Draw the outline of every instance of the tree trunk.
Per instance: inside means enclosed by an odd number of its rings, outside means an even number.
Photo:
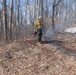
[[[9,22],[9,26],[10,30],[9,28],[10,32],[9,31],[10,34],[10,39],[12,39],[12,21],[13,17],[12,19],[13,13],[13,0],[11,0],[10,7],[11,10],[10,11]]]
[[[4,35],[4,39],[8,40],[7,29],[8,31],[7,26],[7,11],[6,0],[3,0],[3,27]]]
[[[54,30],[55,29],[54,18],[54,14],[55,8],[53,4],[52,11],[53,11],[52,14],[52,29]]]
[[[59,5],[58,4],[62,1],[60,0],[56,3],[56,0],[54,0],[54,2],[52,8],[52,29],[55,30],[55,25],[54,20],[55,14],[54,16],[55,12],[55,7]]]
[[[42,21],[43,19],[43,0],[40,0],[40,14],[42,17]]]

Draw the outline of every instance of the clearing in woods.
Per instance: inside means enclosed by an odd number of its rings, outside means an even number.
[[[0,47],[0,75],[76,75],[76,35],[70,34],[57,34],[55,35],[54,35],[52,40],[47,42],[48,41],[44,41],[42,45],[37,43],[36,39],[32,39],[32,38],[26,40],[25,38],[23,39],[19,39],[19,41],[15,41],[12,43],[6,44],[8,43],[2,44],[1,42]]]

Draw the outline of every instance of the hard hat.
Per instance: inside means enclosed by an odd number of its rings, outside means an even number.
[[[42,16],[37,17],[40,19],[42,19]]]

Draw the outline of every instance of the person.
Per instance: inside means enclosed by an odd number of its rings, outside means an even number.
[[[42,43],[42,27],[43,25],[42,16],[39,16],[37,21],[34,27],[34,31],[35,35],[38,34],[38,41],[41,45]]]

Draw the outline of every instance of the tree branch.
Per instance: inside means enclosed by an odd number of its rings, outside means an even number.
[[[0,1],[0,2],[3,6],[3,3],[4,2]],[[8,5],[6,5],[9,9],[10,10],[11,10]]]
[[[1,0],[0,3],[2,4]]]
[[[56,2],[56,1],[57,0],[54,0],[54,6]]]
[[[57,2],[58,3],[53,6],[55,7],[62,1],[60,0]]]

